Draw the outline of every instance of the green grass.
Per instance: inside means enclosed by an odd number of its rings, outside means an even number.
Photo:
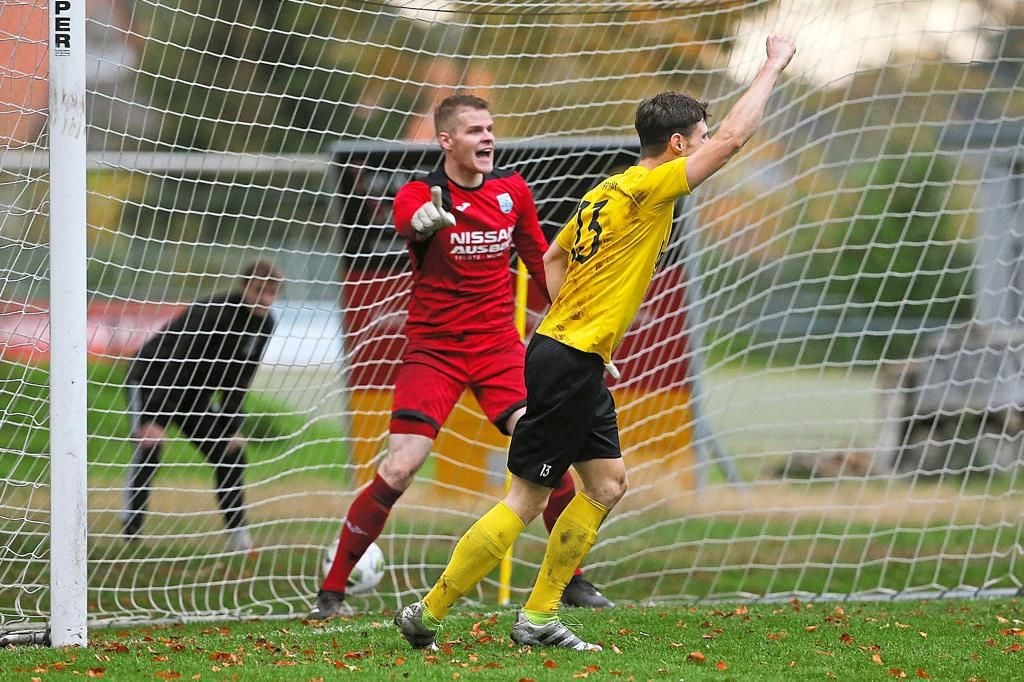
[[[150,540],[130,547],[117,536],[116,499],[130,453],[120,366],[92,365],[89,384],[90,484],[89,606],[92,617],[145,619],[279,617],[304,613],[317,586],[322,547],[335,534],[342,509],[336,504],[347,462],[340,425],[314,421],[254,394],[245,428],[249,436],[254,533],[263,550],[256,560],[222,555],[221,521],[208,499],[198,504],[192,494],[210,495],[210,470],[186,443],[170,446],[164,462],[195,465],[162,468],[156,484],[183,488],[155,496],[164,511],[146,522]],[[934,590],[963,586],[1016,587],[1022,526],[1009,512],[992,522],[992,509],[973,509],[968,501],[934,517],[904,516],[901,509],[876,519],[819,516],[813,510],[785,513],[786,492],[798,506],[834,492],[834,499],[883,499],[906,492],[898,482],[832,481],[757,482],[742,505],[688,514],[668,504],[638,515],[619,510],[610,517],[588,562],[588,574],[619,602],[639,604],[649,599],[702,599],[708,595],[821,594],[850,595],[869,590]],[[391,568],[378,595],[353,601],[376,612],[424,591],[440,573],[456,540],[469,524],[466,515],[443,507],[442,496],[419,501],[434,507],[428,516],[410,505],[399,505],[381,540]],[[13,479],[45,481],[47,441],[46,369],[0,363],[0,467]],[[28,519],[0,519],[0,546],[8,552],[0,567],[0,579],[22,590],[0,590],[0,614],[19,614],[39,620],[48,612],[46,514],[32,510]],[[1022,497],[1015,477],[983,481],[928,483],[936,491],[959,489],[967,498],[978,496],[1003,509],[1019,508]],[[542,555],[546,534],[536,521],[516,545],[512,599],[522,601]],[[27,508],[40,509],[31,487],[6,487],[3,493]],[[492,578],[473,596],[480,604],[496,604],[497,585]],[[15,456],[10,450],[34,452],[37,456]]]
[[[686,519],[672,525],[618,527],[628,538],[590,554],[587,573],[612,598],[622,603],[644,604],[649,600],[701,599],[708,595],[821,594],[849,595],[881,589],[896,592],[910,588],[929,590],[969,585],[1008,589],[1016,587],[1016,532],[992,530],[946,532],[940,529],[871,530],[866,527],[845,528],[850,537],[825,540],[809,532],[839,533],[841,525],[734,524]],[[114,616],[155,619],[267,616],[284,616],[305,613],[318,585],[323,543],[337,532],[337,523],[281,518],[254,531],[263,548],[257,559],[223,555],[216,518],[199,528],[185,520],[141,544],[127,545],[116,536],[91,536],[89,552],[89,609],[94,618]],[[409,513],[399,512],[380,541],[390,568],[376,596],[354,599],[360,607],[393,608],[399,599],[423,593],[440,574],[465,523],[440,520],[430,525],[409,520]],[[47,585],[46,562],[32,559],[46,554],[44,537],[9,534],[4,540],[9,552],[8,569],[24,584]],[[545,533],[538,523],[516,545],[511,583],[514,599],[523,600],[542,556]],[[0,590],[0,613],[48,613],[46,591],[42,588],[36,595]],[[497,596],[496,572],[472,596],[481,604],[496,604]],[[786,532],[794,534],[784,541],[766,541],[765,536],[783,537]],[[992,551],[966,558],[980,547]]]
[[[248,474],[250,480],[266,479],[289,474],[299,465],[336,481],[340,481],[349,458],[340,424],[322,419],[312,419],[253,391],[246,399],[247,416],[241,431],[248,440],[247,455],[250,463]],[[15,364],[0,360],[0,447],[0,469],[9,479],[27,481],[45,480],[48,469],[49,433],[49,373],[46,368]],[[121,479],[133,451],[129,441],[130,421],[127,411],[123,364],[91,363],[88,368],[87,422],[90,486],[104,485]],[[204,459],[174,429],[161,460],[167,465],[200,463]]]
[[[90,677],[115,680],[168,679],[314,680],[319,679],[440,680],[623,680],[744,679],[748,680],[865,679],[1003,680],[1018,677],[1024,660],[1024,604],[1018,599],[996,600],[909,602],[798,602],[619,608],[603,612],[572,610],[565,618],[579,621],[578,634],[605,647],[602,653],[586,653],[518,647],[507,638],[514,613],[510,610],[485,613],[457,606],[447,621],[436,654],[410,650],[390,623],[392,612],[375,612],[320,624],[296,620],[112,628],[92,630],[88,649],[15,648],[6,650],[0,661],[2,679]]]

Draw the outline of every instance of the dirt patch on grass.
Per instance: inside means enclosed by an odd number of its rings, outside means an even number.
[[[642,515],[646,512],[739,521],[768,520],[782,522],[825,520],[850,523],[914,527],[938,525],[983,526],[1016,519],[1024,493],[1008,489],[963,491],[953,483],[911,485],[895,479],[862,481],[754,482],[743,487],[718,485],[688,491],[657,484],[634,486],[613,513]],[[312,477],[294,478],[250,485],[247,496],[250,522],[273,527],[277,521],[292,520],[328,524],[341,521],[357,492],[338,488]],[[465,493],[421,479],[401,499],[394,512],[395,520],[414,524],[431,514],[435,522],[448,518],[456,527],[469,523],[497,501],[497,493]],[[153,492],[151,518],[186,520],[196,533],[223,528],[212,489],[207,481],[187,478],[173,490],[162,487]],[[118,515],[123,501],[120,489],[100,488],[89,492],[90,532],[115,532],[119,527]],[[7,489],[3,506],[18,510],[19,518],[45,524],[49,516],[49,496],[46,490]]]

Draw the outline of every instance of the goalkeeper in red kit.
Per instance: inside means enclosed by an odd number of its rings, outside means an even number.
[[[514,325],[514,302],[509,284],[509,262],[513,247],[546,297],[543,256],[548,246],[541,230],[531,192],[519,173],[494,167],[495,138],[489,104],[472,95],[456,95],[443,100],[434,112],[435,132],[445,160],[442,167],[401,187],[394,200],[394,228],[406,240],[414,276],[406,326],[407,344],[395,382],[388,451],[372,481],[360,491],[346,515],[334,561],[319,590],[310,618],[322,620],[341,613],[349,574],[368,546],[380,535],[391,510],[431,452],[434,440],[464,390],[470,388],[492,424],[509,436],[525,411],[524,346]],[[567,606],[608,607],[614,605],[577,571],[561,599]],[[572,477],[567,473],[556,485],[543,516],[549,530],[575,493]]]

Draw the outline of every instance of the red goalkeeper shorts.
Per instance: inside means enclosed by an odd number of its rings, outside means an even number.
[[[517,333],[513,330],[509,333],[481,335],[477,334],[443,337],[410,339],[396,377],[392,410],[391,432],[419,434],[434,438],[465,390],[470,389],[489,420],[504,434],[509,435],[506,429],[508,417],[526,404],[524,373],[525,348]]]

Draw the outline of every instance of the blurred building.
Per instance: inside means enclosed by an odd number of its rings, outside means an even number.
[[[90,0],[87,5],[86,71],[88,92],[87,113],[89,124],[87,145],[91,149],[119,149],[118,140],[126,137],[134,139],[146,136],[146,131],[155,125],[154,112],[147,109],[143,94],[135,83],[144,39],[138,30],[132,31],[131,0]],[[7,150],[36,144],[45,127],[48,95],[48,0],[22,0],[0,4],[0,142]]]

